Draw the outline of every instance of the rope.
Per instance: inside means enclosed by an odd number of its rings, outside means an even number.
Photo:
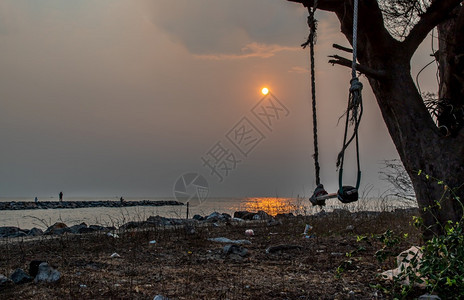
[[[357,51],[357,32],[358,12],[358,0],[354,0],[353,22],[353,42],[352,40],[353,47],[353,51],[352,70],[352,79],[356,78],[356,71]]]
[[[363,111],[362,98],[362,84],[358,79],[356,75],[357,47],[357,34],[358,12],[358,0],[354,0],[353,23],[353,39],[352,43],[353,47],[352,72],[352,78],[350,81],[350,90],[347,110],[346,113],[346,118],[344,136],[343,145],[342,149],[338,155],[336,167],[339,167],[339,192],[343,195],[343,167],[345,151],[351,142],[355,139],[357,166],[358,170],[356,184],[356,189],[359,189],[361,174],[360,168],[359,149],[358,130]],[[352,135],[347,142],[348,130],[350,120],[354,126]]]
[[[317,21],[314,17],[315,12],[317,8],[317,0],[316,0],[313,7],[308,7],[309,15],[307,21],[310,32],[307,41],[301,45],[304,50],[309,44],[310,51],[311,85],[312,110],[313,130],[314,154],[313,154],[315,169],[316,185],[320,185],[320,171],[318,147],[317,117],[316,108],[316,92],[315,71],[314,46],[316,38]]]

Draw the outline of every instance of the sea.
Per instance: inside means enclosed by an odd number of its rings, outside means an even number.
[[[187,206],[140,206],[117,208],[100,207],[69,209],[43,209],[21,210],[0,210],[0,226],[14,226],[23,229],[39,228],[45,229],[57,222],[62,222],[70,226],[84,222],[88,225],[114,226],[118,227],[130,221],[144,221],[151,216],[160,216],[172,218],[191,218],[195,215],[207,216],[214,212],[227,213],[233,216],[235,211],[250,211],[255,212],[262,210],[272,215],[283,213],[292,213],[296,215],[310,215],[319,213],[322,209],[327,212],[337,209],[343,209],[351,211],[390,211],[400,208],[414,207],[414,203],[401,201],[400,199],[382,198],[366,198],[350,204],[343,204],[336,199],[326,200],[326,207],[312,206],[308,198],[260,197],[216,198],[210,197],[198,205],[189,205],[187,217]],[[118,201],[120,198],[90,197],[64,198],[64,201],[103,201],[107,200]],[[169,197],[143,197],[131,198],[127,197],[124,201],[154,200],[152,201],[177,200]],[[35,201],[30,198],[10,198],[0,198],[0,202],[23,201]],[[42,199],[47,201],[51,201],[59,199]]]

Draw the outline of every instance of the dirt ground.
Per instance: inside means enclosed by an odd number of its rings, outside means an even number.
[[[45,236],[33,241],[19,240],[8,240],[0,243],[0,273],[9,276],[17,267],[27,271],[31,260],[44,260],[61,272],[62,278],[56,283],[28,283],[7,288],[0,291],[0,299],[153,299],[157,294],[173,299],[388,299],[393,297],[375,286],[380,283],[378,273],[395,267],[393,256],[413,245],[421,244],[420,234],[411,224],[413,211],[373,214],[335,213],[317,217],[297,217],[281,218],[279,223],[257,222],[224,223],[219,225],[199,226],[187,230],[183,227],[173,228],[150,227],[135,231],[118,232],[119,239],[103,234]],[[251,240],[251,244],[242,246],[248,250],[247,256],[223,253],[224,244],[207,240],[216,237]],[[385,250],[392,256],[381,262],[377,261],[375,253],[385,245],[381,240],[387,230],[392,230],[391,236],[397,239],[397,244]],[[292,245],[291,249],[266,254],[268,246]],[[310,239],[302,235],[306,224],[313,226]],[[245,236],[246,229],[254,230],[254,236]],[[116,252],[120,257],[110,258]]]

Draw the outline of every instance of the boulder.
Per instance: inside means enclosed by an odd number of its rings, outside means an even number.
[[[144,221],[130,221],[130,222],[123,224],[120,228],[120,229],[125,230],[138,228],[143,227],[148,225],[150,224]]]
[[[214,212],[212,213],[206,217],[206,221],[209,222],[225,221],[226,219],[226,217],[224,215],[217,212]]]
[[[49,266],[48,262],[43,262],[39,265],[38,269],[38,273],[34,280],[36,282],[55,282],[59,280],[61,276],[60,272],[53,268]]]
[[[250,212],[246,211],[237,211],[235,212],[234,213],[234,218],[239,218],[245,220],[252,220],[255,213]]]
[[[271,216],[267,213],[264,211],[260,210],[255,216],[259,216],[259,220],[268,220],[272,219],[272,216]]]
[[[154,225],[159,226],[167,226],[172,225],[171,220],[167,218],[163,217],[156,215],[158,216],[151,216],[147,219],[147,223],[148,222]]]
[[[233,219],[232,218],[232,216],[230,214],[226,213],[222,213],[222,216],[227,220]]]
[[[193,216],[193,219],[198,221],[202,221],[206,219],[200,215],[197,214]]]
[[[281,213],[279,214],[278,214],[274,217],[277,219],[283,218],[287,218],[296,217],[292,214],[294,213]]]
[[[21,231],[21,229],[17,227],[9,226],[3,226],[5,227],[0,227],[0,237],[9,237],[14,235]]]
[[[27,236],[27,233],[23,231],[18,231],[18,232],[14,234],[9,236],[9,237],[14,238],[19,237],[23,237]]]
[[[21,284],[25,283],[30,282],[33,280],[33,277],[29,276],[25,271],[19,268],[18,268],[10,275],[10,279],[16,284]]]
[[[29,236],[40,236],[44,234],[43,230],[42,230],[38,228],[34,227],[35,228],[30,229],[27,234]]]
[[[59,222],[56,223],[49,227],[47,229],[44,233],[46,235],[64,234],[66,232],[71,232],[69,228],[66,224]]]
[[[80,233],[84,233],[88,228],[87,224],[83,222],[84,223],[82,223],[78,225],[74,225],[70,227],[69,228],[71,232],[75,234]]]
[[[90,225],[88,228],[91,230],[96,231],[100,231],[107,230],[109,229],[103,226],[97,225]]]

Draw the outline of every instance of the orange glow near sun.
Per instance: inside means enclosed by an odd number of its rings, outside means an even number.
[[[264,88],[263,87],[261,91],[263,95],[267,95],[269,93],[269,89],[265,87]]]

